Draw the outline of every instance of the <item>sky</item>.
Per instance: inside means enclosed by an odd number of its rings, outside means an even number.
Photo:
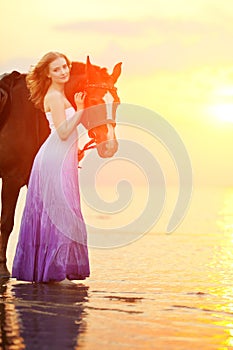
[[[118,90],[122,103],[142,106],[156,112],[172,125],[183,141],[192,163],[194,186],[233,186],[233,47],[232,43],[233,33],[232,15],[233,11],[233,2],[229,0],[224,2],[217,0],[155,0],[133,1],[90,0],[86,1],[72,0],[61,1],[57,0],[9,0],[0,2],[1,53],[0,60],[0,74],[14,70],[25,72],[48,51],[56,50],[65,53],[73,61],[85,61],[88,54],[93,63],[108,68],[110,72],[117,62],[122,61],[122,73],[117,83]],[[139,143],[143,142],[158,159],[168,180],[172,183],[176,170],[171,158],[158,143],[153,144],[146,135],[139,136],[138,129],[135,134]]]

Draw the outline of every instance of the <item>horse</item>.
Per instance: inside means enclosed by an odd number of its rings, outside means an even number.
[[[11,74],[4,74],[0,81],[0,176],[2,179],[2,193],[1,200],[2,204],[1,217],[0,256],[0,273],[7,270],[6,265],[6,253],[8,240],[14,225],[14,215],[20,188],[28,184],[33,161],[37,152],[49,135],[50,131],[46,117],[44,112],[36,108],[29,98],[29,92],[26,83],[26,75],[13,70]],[[78,62],[72,62],[69,81],[65,84],[65,93],[69,101],[75,108],[74,97],[75,93],[81,91],[86,92],[86,96],[84,102],[84,108],[81,120],[82,125],[87,129],[90,140],[79,153],[78,158],[82,159],[84,153],[87,149],[95,147],[99,156],[104,158],[113,156],[119,148],[115,134],[116,116],[116,110],[120,101],[115,85],[121,73],[121,61],[115,65],[110,75],[106,69],[91,63],[88,55],[86,63]]]

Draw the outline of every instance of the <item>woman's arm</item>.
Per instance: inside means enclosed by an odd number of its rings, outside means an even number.
[[[77,107],[77,111],[74,114],[72,118],[68,120],[66,119],[64,101],[64,96],[58,92],[54,92],[54,93],[50,95],[49,101],[49,105],[54,125],[60,138],[63,140],[66,140],[80,122],[84,105],[84,102],[85,94],[81,93],[76,93],[75,96],[75,102]]]

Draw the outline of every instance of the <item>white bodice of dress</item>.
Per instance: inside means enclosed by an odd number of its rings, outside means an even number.
[[[56,130],[54,125],[51,112],[46,112],[46,117],[49,123],[49,128],[50,126],[51,131],[55,131]],[[65,109],[66,118],[67,120],[72,118],[74,116],[75,110],[72,106]]]

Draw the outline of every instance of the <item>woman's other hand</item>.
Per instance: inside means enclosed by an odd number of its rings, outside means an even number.
[[[77,109],[77,111],[80,110],[84,109],[84,101],[86,96],[86,92],[77,92],[76,94],[75,92],[74,99]]]

